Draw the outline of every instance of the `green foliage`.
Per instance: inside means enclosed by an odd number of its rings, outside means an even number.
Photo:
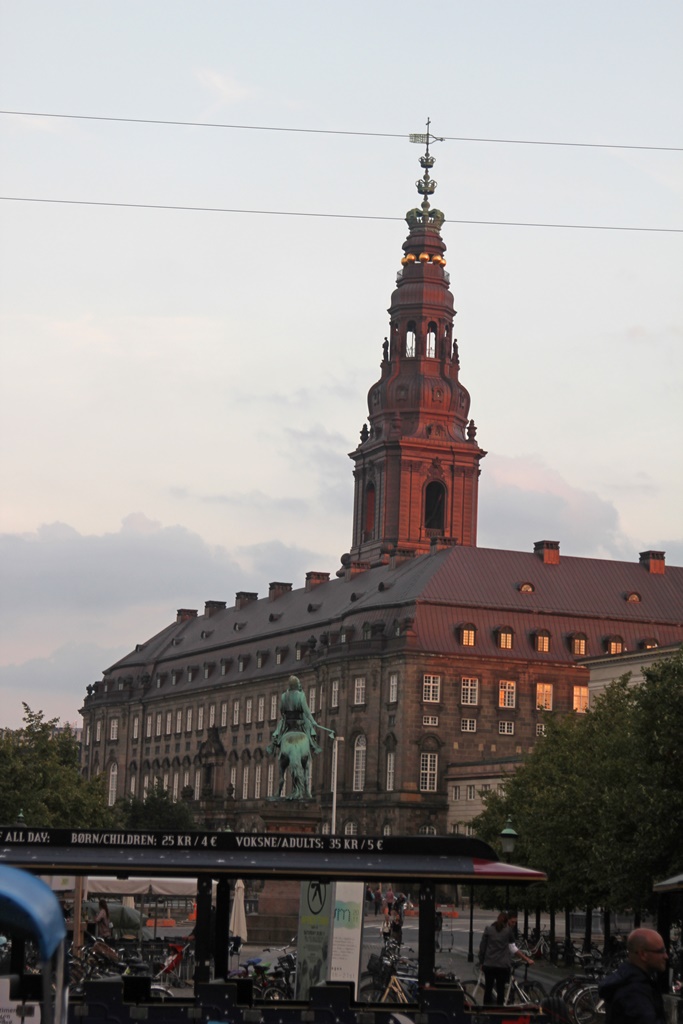
[[[122,821],[122,827],[133,830],[168,830],[184,832],[196,830],[197,826],[189,806],[183,801],[173,803],[164,788],[158,785],[147,794],[146,800],[133,799],[117,805]]]
[[[609,685],[587,714],[548,719],[546,736],[541,738],[518,771],[507,780],[504,795],[488,795],[484,812],[474,821],[477,834],[495,845],[508,814],[520,836],[513,860],[548,872],[547,902],[554,906],[609,906],[614,909],[645,908],[652,899],[652,882],[681,870],[681,839],[683,821],[683,651],[646,669],[644,682],[633,686],[628,675]]]
[[[77,740],[69,726],[59,729],[59,719],[45,720],[43,712],[34,712],[24,703],[24,726],[17,730],[6,730],[0,737],[0,823],[15,824],[21,811],[27,827],[75,827],[88,828],[111,827],[116,821],[111,809],[107,807],[102,777],[87,782],[81,775]]]

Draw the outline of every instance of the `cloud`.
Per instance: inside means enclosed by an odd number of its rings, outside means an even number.
[[[198,69],[195,73],[198,82],[208,91],[217,102],[217,106],[230,106],[255,95],[255,91],[239,83],[231,76],[208,68]]]
[[[594,557],[603,557],[633,560],[634,543],[621,531],[616,507],[593,492],[574,487],[539,459],[531,457],[507,457],[490,454],[486,459],[480,485],[478,542],[482,546],[499,547],[517,550],[530,550],[536,540],[546,539],[559,540],[563,553]]]

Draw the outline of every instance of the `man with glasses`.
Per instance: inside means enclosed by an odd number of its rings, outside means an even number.
[[[665,1014],[658,976],[666,971],[668,956],[662,937],[654,930],[639,927],[630,933],[627,940],[627,960],[613,973],[598,983],[599,994],[606,1002],[606,1024],[665,1024]]]

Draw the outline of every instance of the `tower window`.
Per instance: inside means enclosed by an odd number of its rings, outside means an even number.
[[[411,358],[415,356],[416,352],[416,334],[415,323],[411,321],[408,325],[406,333],[406,339],[405,356]]]
[[[435,323],[429,322],[426,344],[426,356],[433,359],[436,355],[436,348],[437,328]]]
[[[445,488],[443,484],[437,481],[433,481],[427,485],[425,493],[425,528],[429,530],[444,531]]]
[[[376,490],[373,483],[369,483],[366,488],[365,495],[364,528],[364,540],[370,540],[373,536],[375,524]]]

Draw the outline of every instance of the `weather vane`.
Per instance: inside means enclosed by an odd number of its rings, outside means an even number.
[[[419,194],[423,196],[422,210],[424,216],[428,218],[429,204],[427,197],[433,194],[437,186],[437,181],[431,178],[429,172],[436,160],[429,152],[430,141],[444,141],[444,138],[433,135],[430,131],[431,121],[429,117],[426,123],[427,133],[411,133],[409,137],[410,143],[425,144],[426,148],[424,155],[420,157],[420,164],[424,170],[423,178],[416,180],[416,187]]]

